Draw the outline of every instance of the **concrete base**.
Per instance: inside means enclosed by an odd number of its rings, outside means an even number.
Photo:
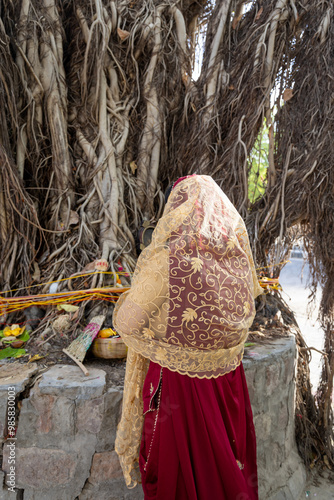
[[[294,423],[294,411],[296,364],[297,354],[295,342],[295,337],[292,335],[287,338],[281,338],[269,341],[264,345],[255,346],[247,350],[243,362],[252,406],[257,440],[257,451],[259,490],[259,500],[294,500],[298,499],[306,483],[306,471],[301,459],[298,454],[295,440]]]

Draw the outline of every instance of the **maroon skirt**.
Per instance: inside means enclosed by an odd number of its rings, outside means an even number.
[[[145,500],[258,500],[256,453],[256,441],[251,407],[244,372],[242,364],[235,370],[216,379],[200,379],[178,374],[151,362],[145,381],[143,390],[144,410],[145,416],[139,461]]]

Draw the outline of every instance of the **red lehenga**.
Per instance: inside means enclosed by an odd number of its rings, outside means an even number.
[[[252,414],[244,372],[242,365],[229,373],[217,378],[200,379],[178,374],[151,362],[144,384],[143,393],[145,419],[139,461],[145,500],[258,500],[256,455],[256,442]]]

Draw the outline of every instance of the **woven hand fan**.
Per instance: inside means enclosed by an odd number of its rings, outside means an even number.
[[[94,339],[98,334],[105,319],[105,315],[98,315],[100,316],[93,317],[91,321],[77,338],[65,349],[62,350],[81,368],[85,375],[88,375],[89,373],[82,363],[85,357],[87,351],[92,343]]]

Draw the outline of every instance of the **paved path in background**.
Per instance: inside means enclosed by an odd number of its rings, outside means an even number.
[[[318,290],[315,303],[313,307],[314,309],[310,315],[308,313],[309,296],[310,292],[306,287],[309,279],[309,264],[302,259],[292,258],[290,262],[282,269],[280,276],[280,283],[283,289],[283,297],[295,314],[298,323],[305,340],[309,347],[314,347],[322,351],[324,342],[324,334],[317,319],[321,296],[321,290]],[[312,355],[312,360],[310,364],[311,382],[315,391],[319,381],[321,372],[321,355],[315,351],[311,351]]]
[[[280,283],[283,289],[283,297],[294,312],[299,326],[307,344],[320,350],[323,350],[324,335],[317,318],[321,297],[321,290],[318,291],[311,315],[309,312],[309,290],[307,287],[309,276],[309,265],[302,259],[293,258],[283,269],[280,276]],[[334,484],[327,479],[316,476],[315,482],[319,485],[314,484],[314,480],[311,477],[299,500],[309,499],[310,500],[334,500]],[[321,372],[321,355],[312,350],[312,359],[310,366],[311,382],[315,391],[319,381]]]

